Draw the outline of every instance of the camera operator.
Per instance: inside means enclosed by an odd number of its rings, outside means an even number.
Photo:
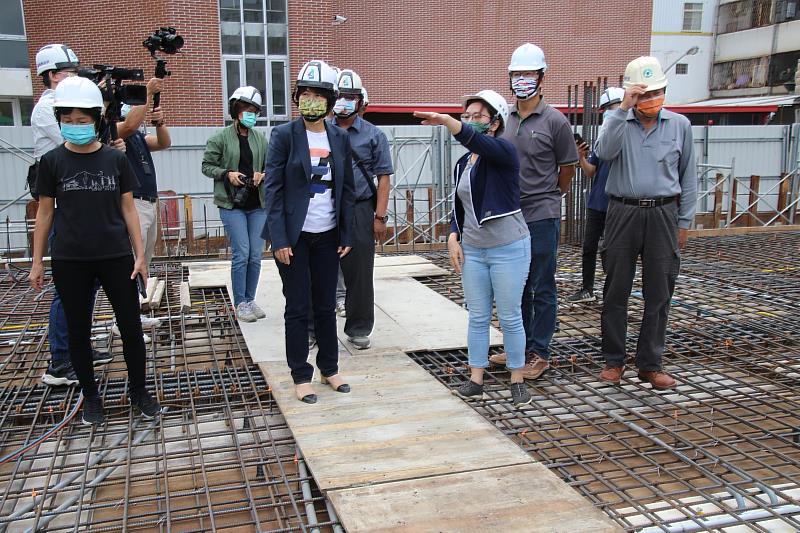
[[[256,123],[256,118],[261,109],[262,98],[257,88],[246,86],[235,90],[229,99],[229,112],[233,121],[231,125],[215,133],[207,142],[202,163],[202,173],[214,180],[214,202],[217,206],[232,250],[231,281],[237,319],[250,323],[266,316],[254,300],[260,272],[264,241],[260,235],[266,221],[264,205],[263,169],[267,147],[266,139],[262,133],[252,130]]]
[[[31,122],[34,147],[34,157],[39,161],[43,155],[64,143],[60,128],[54,112],[54,101],[55,91],[60,82],[77,74],[79,62],[73,50],[63,44],[50,44],[41,48],[36,55],[37,74],[41,76],[45,90],[32,111]],[[43,383],[51,386],[78,385],[78,379],[70,360],[68,331],[66,318],[59,294],[56,291],[51,302],[48,327],[48,337],[52,359],[42,378]],[[109,353],[92,350],[92,359],[95,366],[106,364],[112,360]],[[32,168],[33,177],[29,177],[32,195],[38,200],[35,183],[38,163]],[[108,144],[125,152],[124,140],[118,139]],[[94,290],[86,297],[91,298],[92,309],[97,288],[96,284]],[[47,239],[52,242],[55,226]],[[107,137],[100,140],[107,141]]]
[[[162,91],[163,80],[154,77],[147,83],[147,101],[144,105],[130,106],[126,104],[122,106],[121,116],[124,120],[118,123],[117,129],[119,137],[124,140],[128,159],[140,185],[133,189],[134,204],[138,213],[145,254],[145,263],[149,270],[157,238],[158,194],[156,174],[151,152],[168,149],[171,145],[171,140],[162,109],[158,107],[153,110],[151,118],[155,126],[155,134],[145,134],[140,129],[146,117],[147,110],[151,108],[154,96]],[[142,315],[141,320],[144,329],[160,326],[160,321],[154,318]],[[116,328],[112,328],[116,335]]]

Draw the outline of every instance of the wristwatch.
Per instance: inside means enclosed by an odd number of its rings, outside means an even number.
[[[375,219],[380,221],[385,224],[387,223],[389,218],[388,214],[383,216],[379,216],[376,212],[375,217]]]

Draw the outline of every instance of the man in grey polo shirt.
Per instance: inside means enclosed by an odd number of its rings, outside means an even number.
[[[639,255],[642,259],[642,277],[644,308],[635,361],[639,378],[661,391],[675,387],[675,379],[663,371],[662,362],[669,308],[680,265],[680,255],[696,210],[697,180],[691,124],[684,116],[662,109],[667,80],[657,59],[652,57],[640,57],[628,64],[624,77],[625,95],[619,108],[610,114],[603,125],[595,149],[599,158],[611,164],[606,189],[610,199],[601,254],[606,273],[602,319],[602,350],[606,365],[599,377],[602,381],[618,384],[625,369],[626,351],[627,307]]]
[[[363,103],[362,83],[359,75],[347,68],[339,72],[338,80],[339,98],[333,108],[334,115],[333,123],[347,131],[351,143],[353,159],[353,173],[356,191],[354,222],[353,249],[340,261],[346,291],[345,302],[345,312],[346,320],[344,330],[349,342],[357,349],[365,349],[370,347],[370,337],[374,324],[374,298],[373,277],[375,246],[375,239],[384,239],[386,230],[390,178],[393,169],[388,141],[384,133],[357,114]],[[374,182],[377,177],[377,188]]]
[[[543,51],[537,46],[526,42],[514,51],[508,68],[510,85],[517,102],[511,110],[507,126],[502,136],[515,145],[520,161],[521,208],[531,236],[532,253],[529,274],[522,298],[522,316],[526,334],[526,354],[525,379],[536,379],[549,369],[550,343],[556,326],[557,302],[555,277],[557,249],[560,231],[561,197],[567,191],[578,161],[577,150],[569,122],[565,116],[544,101],[541,91],[544,74],[547,67]],[[506,364],[505,354],[498,354],[489,358],[494,364]]]

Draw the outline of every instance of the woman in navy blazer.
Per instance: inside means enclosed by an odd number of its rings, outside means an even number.
[[[327,383],[337,392],[347,393],[351,389],[338,372],[338,345],[335,308],[339,259],[350,251],[352,244],[352,223],[355,200],[350,142],[345,131],[326,123],[324,117],[330,112],[337,96],[335,71],[323,61],[313,60],[303,66],[297,79],[293,100],[299,109],[301,117],[272,130],[265,168],[265,200],[267,219],[262,236],[269,242],[282,280],[286,304],[284,316],[286,354],[298,399],[307,403],[316,403],[317,399],[312,386],[313,366],[307,362],[309,351],[308,339],[309,301],[312,308],[318,348],[316,362],[323,384]]]

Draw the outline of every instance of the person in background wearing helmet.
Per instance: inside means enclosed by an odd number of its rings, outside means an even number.
[[[94,375],[90,341],[91,329],[91,294],[95,280],[99,280],[114,310],[122,335],[123,351],[128,371],[131,406],[146,418],[152,419],[160,414],[162,408],[146,389],[145,349],[139,314],[139,298],[135,279],[137,275],[148,278],[138,219],[131,192],[137,182],[125,155],[97,141],[103,106],[101,91],[90,80],[74,77],[60,82],[54,93],[54,108],[65,143],[44,155],[41,160],[38,179],[40,196],[35,228],[34,255],[29,280],[35,289],[42,290],[44,278],[43,258],[47,237],[54,219],[57,227],[51,246],[53,280],[65,309],[69,331],[69,345],[72,364],[78,376],[84,398],[82,419],[85,424],[103,424],[105,416]]]
[[[286,304],[284,316],[286,356],[295,386],[296,398],[306,403],[316,403],[317,397],[311,382],[314,370],[307,361],[309,352],[308,334],[309,306],[312,310],[318,348],[316,363],[322,378],[336,392],[347,393],[351,389],[339,373],[336,321],[336,289],[340,258],[347,255],[353,243],[352,228],[355,199],[350,141],[346,132],[323,119],[333,110],[337,95],[336,72],[323,60],[311,60],[300,68],[292,98],[301,116],[272,130],[266,165],[266,191],[267,219],[262,236],[269,242],[281,277]]]
[[[367,108],[369,104],[368,92],[366,88],[362,85],[361,93],[362,99],[362,104],[359,109],[358,114],[363,118]]]
[[[31,125],[34,148],[34,156],[38,161],[48,152],[62,145],[64,141],[53,107],[55,90],[61,81],[76,75],[79,64],[76,54],[69,48],[61,44],[50,44],[41,48],[36,55],[37,74],[41,76],[45,90],[32,110]],[[51,356],[51,360],[41,380],[49,386],[77,385],[79,381],[70,359],[68,329],[67,322],[60,296],[56,290],[51,302],[48,325],[48,338]],[[112,359],[110,352],[103,352],[92,349],[93,364],[97,366],[109,363]],[[90,309],[93,309],[97,286],[86,297],[91,299]],[[124,151],[124,142],[120,140],[113,146]],[[30,169],[34,176],[38,173],[38,162]],[[48,240],[52,240],[52,230]]]
[[[237,319],[246,322],[253,322],[266,316],[264,312],[254,301],[260,273],[264,242],[260,235],[266,219],[264,189],[261,185],[264,178],[263,168],[267,147],[266,139],[262,133],[253,130],[262,104],[262,97],[257,88],[246,86],[235,90],[229,99],[229,112],[233,123],[213,135],[207,142],[202,163],[202,173],[214,180],[214,202],[217,206],[232,250],[231,281]]]
[[[589,179],[593,179],[587,202],[587,209],[585,223],[585,231],[582,249],[582,288],[566,298],[567,303],[575,303],[595,301],[594,286],[598,245],[604,231],[608,197],[605,192],[605,188],[610,164],[600,160],[595,152],[590,152],[587,159],[588,147],[585,143],[578,147],[579,163],[584,175]],[[608,87],[601,96],[599,108],[605,119],[613,110],[617,109],[624,95],[624,90],[618,87]]]
[[[550,343],[557,324],[557,300],[555,274],[561,215],[561,196],[567,192],[578,161],[576,146],[569,122],[564,115],[545,102],[542,93],[542,83],[547,66],[543,51],[533,44],[525,43],[514,51],[508,69],[510,87],[517,104],[512,108],[503,137],[515,145],[520,161],[520,180],[521,208],[531,235],[531,257],[529,274],[522,296],[522,318],[526,333],[526,363],[524,373],[525,379],[537,379],[550,368]],[[506,354],[494,354],[489,360],[496,364],[506,364]]]
[[[525,332],[522,321],[521,306],[522,293],[528,274],[531,253],[530,234],[520,208],[519,179],[519,162],[514,144],[503,138],[497,138],[508,121],[508,105],[502,96],[489,89],[464,98],[464,111],[459,121],[447,115],[428,112],[414,112],[415,116],[424,119],[423,124],[444,125],[469,152],[459,159],[454,170],[456,194],[448,243],[449,260],[454,270],[461,273],[464,293],[469,314],[468,335],[468,352],[471,377],[452,392],[467,400],[483,398],[483,373],[488,366],[489,334],[494,299],[503,335],[508,367],[511,371],[511,398],[515,407],[531,403],[531,397],[524,384],[525,354]]]
[[[349,136],[352,152],[355,193],[354,229],[352,234],[353,250],[340,262],[346,290],[344,307],[346,319],[344,330],[348,340],[357,350],[370,348],[370,337],[374,324],[374,299],[373,276],[375,248],[375,240],[385,238],[386,229],[390,179],[393,169],[389,144],[385,134],[376,127],[358,115],[363,99],[361,79],[354,71],[346,69],[338,74],[339,97],[333,107],[334,117],[332,122],[344,130]],[[376,187],[375,176],[378,182]]]
[[[599,378],[618,385],[624,372],[626,360],[627,306],[635,274],[638,256],[642,257],[642,289],[644,309],[635,359],[639,378],[661,391],[675,387],[675,379],[663,370],[662,362],[669,308],[680,265],[680,255],[696,211],[697,181],[691,125],[687,117],[662,109],[667,79],[657,58],[640,57],[627,64],[624,76],[625,94],[619,108],[607,115],[595,147],[598,158],[610,164],[606,191],[610,199],[601,254],[606,275],[601,323],[602,335],[602,351],[606,365]]]
[[[147,85],[147,103],[139,106],[122,105],[121,112],[122,121],[117,128],[119,137],[125,141],[127,157],[140,185],[133,190],[133,197],[139,219],[144,248],[146,266],[149,270],[157,239],[158,193],[154,163],[150,152],[164,150],[171,146],[171,140],[162,109],[159,107],[153,110],[151,118],[155,126],[155,134],[145,134],[140,129],[145,119],[147,110],[151,108],[154,96],[162,90],[163,80],[155,77],[150,79]],[[161,324],[160,320],[143,314],[141,320],[143,329],[157,328]],[[111,328],[114,334],[119,336],[119,329],[116,324]]]

